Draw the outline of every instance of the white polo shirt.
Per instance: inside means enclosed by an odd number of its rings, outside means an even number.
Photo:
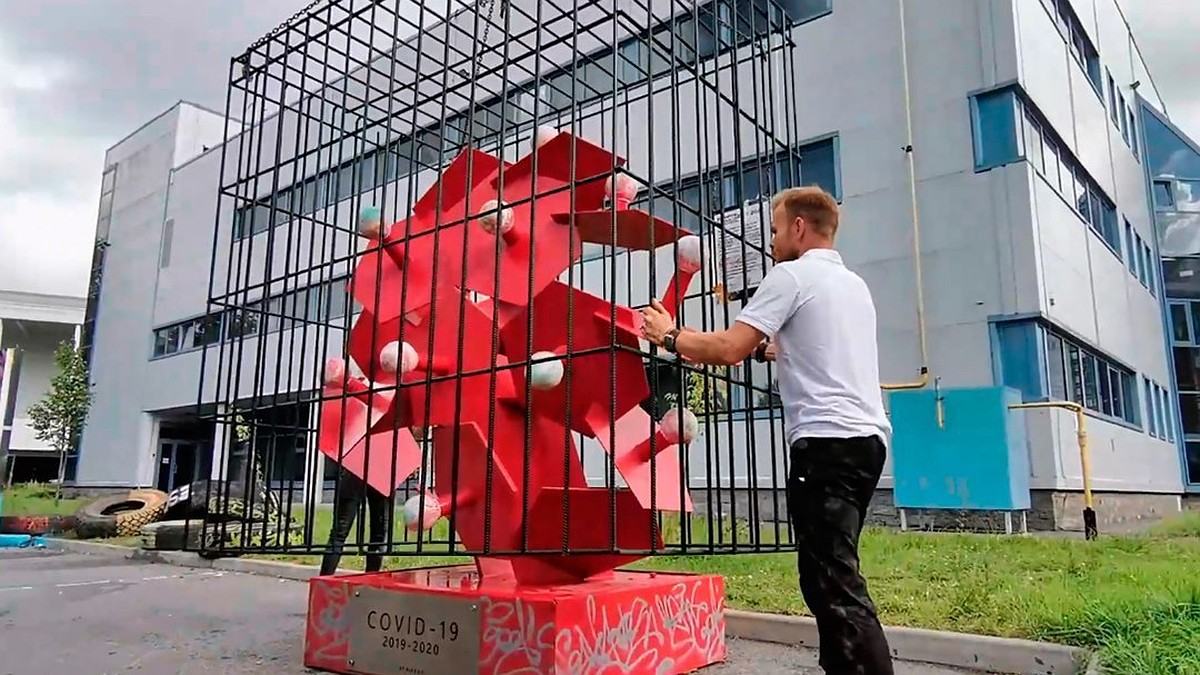
[[[777,352],[775,366],[789,445],[801,437],[835,437],[878,436],[888,445],[892,428],[884,410],[879,378],[876,315],[872,294],[860,276],[846,268],[839,253],[831,249],[812,249],[795,260],[774,264],[736,319],[774,338]]]

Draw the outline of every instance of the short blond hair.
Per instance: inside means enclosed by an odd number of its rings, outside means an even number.
[[[774,195],[771,202],[772,212],[782,207],[789,222],[802,217],[814,230],[823,235],[832,238],[836,235],[839,223],[839,207],[835,198],[819,186],[786,188]]]

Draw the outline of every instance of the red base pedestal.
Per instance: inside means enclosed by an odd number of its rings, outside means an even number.
[[[607,577],[575,584],[547,586],[518,586],[512,578],[488,576],[483,581],[473,565],[467,565],[311,579],[305,645],[305,666],[340,673],[407,673],[423,675],[607,675],[671,675],[687,673],[725,659],[724,585],[721,576],[618,571]]]

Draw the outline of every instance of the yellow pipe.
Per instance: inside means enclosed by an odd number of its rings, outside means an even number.
[[[914,138],[911,89],[910,82],[904,0],[896,0],[898,5],[904,100],[906,116],[906,143],[903,149],[906,155],[910,186],[910,203],[912,223],[912,251],[914,259],[914,266],[916,301],[916,313],[921,367],[919,379],[912,382],[880,385],[883,390],[889,391],[922,389],[929,384],[929,374],[921,250],[920,219],[914,151]],[[939,420],[942,414],[940,396],[938,402]]]
[[[1046,401],[1011,405],[1010,409],[1053,408],[1066,409],[1075,412],[1077,431],[1077,440],[1080,456],[1085,506],[1084,511],[1085,537],[1093,540],[1097,534],[1093,499],[1091,485],[1090,456],[1086,420],[1085,408],[1078,403],[1063,401]]]

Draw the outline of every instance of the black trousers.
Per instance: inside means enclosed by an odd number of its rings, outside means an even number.
[[[394,508],[392,498],[382,495],[345,469],[339,469],[337,478],[338,484],[333,512],[333,521],[328,542],[329,551],[323,556],[320,575],[334,574],[340,561],[345,542],[349,535],[356,518],[365,500],[368,517],[368,553],[366,557],[365,572],[379,571],[382,566],[382,549],[387,537],[388,523]]]
[[[868,506],[878,483],[886,457],[886,447],[880,439],[874,436],[857,438],[801,438],[792,444],[787,488],[789,512],[797,543],[799,583],[803,597],[817,624],[819,635],[819,663],[828,675],[893,675],[893,666],[888,645],[865,581],[859,569],[858,545]]]

